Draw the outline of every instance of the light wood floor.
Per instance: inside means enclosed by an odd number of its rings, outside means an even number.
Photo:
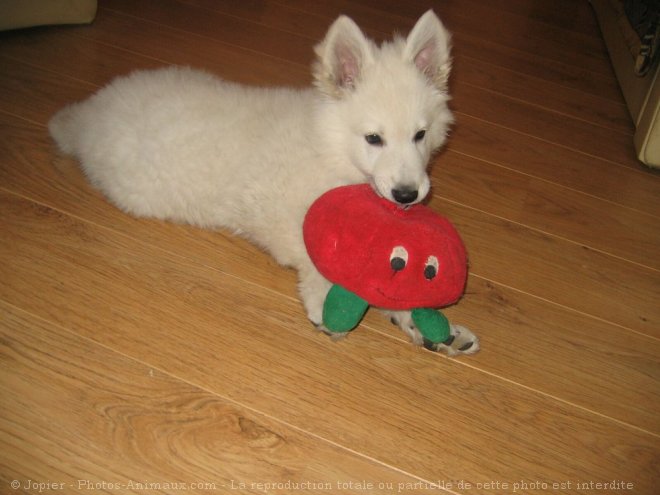
[[[632,145],[633,127],[616,84],[593,14],[586,0],[323,1],[101,0],[97,20],[92,26],[44,28],[0,34],[0,493],[36,493],[41,482],[69,493],[498,493],[656,493],[660,480],[660,177],[636,162]],[[117,74],[169,64],[190,64],[243,83],[307,85],[314,44],[339,12],[351,15],[371,36],[383,40],[395,30],[406,32],[431,3],[454,34],[453,106],[457,120],[448,147],[433,163],[434,208],[451,218],[464,236],[472,262],[467,294],[447,315],[479,333],[483,349],[476,356],[451,359],[414,347],[380,315],[373,314],[346,340],[336,344],[311,329],[296,297],[294,276],[245,242],[222,233],[130,217],[116,210],[85,182],[74,161],[57,153],[45,129],[49,117],[66,103],[86,97]]]

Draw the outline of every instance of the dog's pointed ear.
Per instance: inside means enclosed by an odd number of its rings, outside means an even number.
[[[417,68],[429,78],[437,87],[443,91],[447,90],[447,84],[451,67],[450,51],[451,47],[451,36],[434,12],[430,9],[418,20],[407,38],[404,55],[409,59],[413,61]]]
[[[317,59],[314,65],[314,71],[315,84],[325,93],[331,96],[341,96],[342,92],[352,90],[359,79],[363,68],[372,58],[372,46],[355,22],[347,16],[340,16],[330,27],[324,40],[315,47]]]

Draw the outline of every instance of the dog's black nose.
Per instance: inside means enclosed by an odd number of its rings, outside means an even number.
[[[418,195],[418,191],[413,189],[405,188],[398,189],[392,189],[392,196],[397,203],[404,204],[409,204],[413,202],[417,199]]]

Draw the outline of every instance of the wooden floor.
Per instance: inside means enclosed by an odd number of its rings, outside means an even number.
[[[660,177],[636,161],[632,144],[633,130],[588,2],[577,0],[380,0],[330,1],[103,0],[92,26],[43,28],[0,34],[0,492],[91,493],[657,493],[660,476]],[[468,246],[472,266],[466,297],[446,314],[480,334],[482,349],[476,356],[452,359],[413,347],[381,316],[373,313],[347,340],[335,344],[311,328],[296,297],[295,276],[245,242],[222,233],[130,217],[120,213],[86,183],[73,160],[58,154],[45,129],[49,117],[66,103],[86,97],[117,74],[169,64],[190,64],[243,83],[307,85],[314,44],[337,14],[349,13],[369,35],[382,41],[395,30],[406,32],[431,3],[454,35],[455,67],[451,82],[456,122],[447,149],[433,162],[434,207],[456,223]]]

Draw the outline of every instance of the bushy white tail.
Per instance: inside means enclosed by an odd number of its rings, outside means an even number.
[[[68,106],[57,112],[51,119],[48,124],[49,132],[59,147],[64,153],[73,154],[76,152],[76,147],[77,127],[76,123],[78,112],[78,103]]]

